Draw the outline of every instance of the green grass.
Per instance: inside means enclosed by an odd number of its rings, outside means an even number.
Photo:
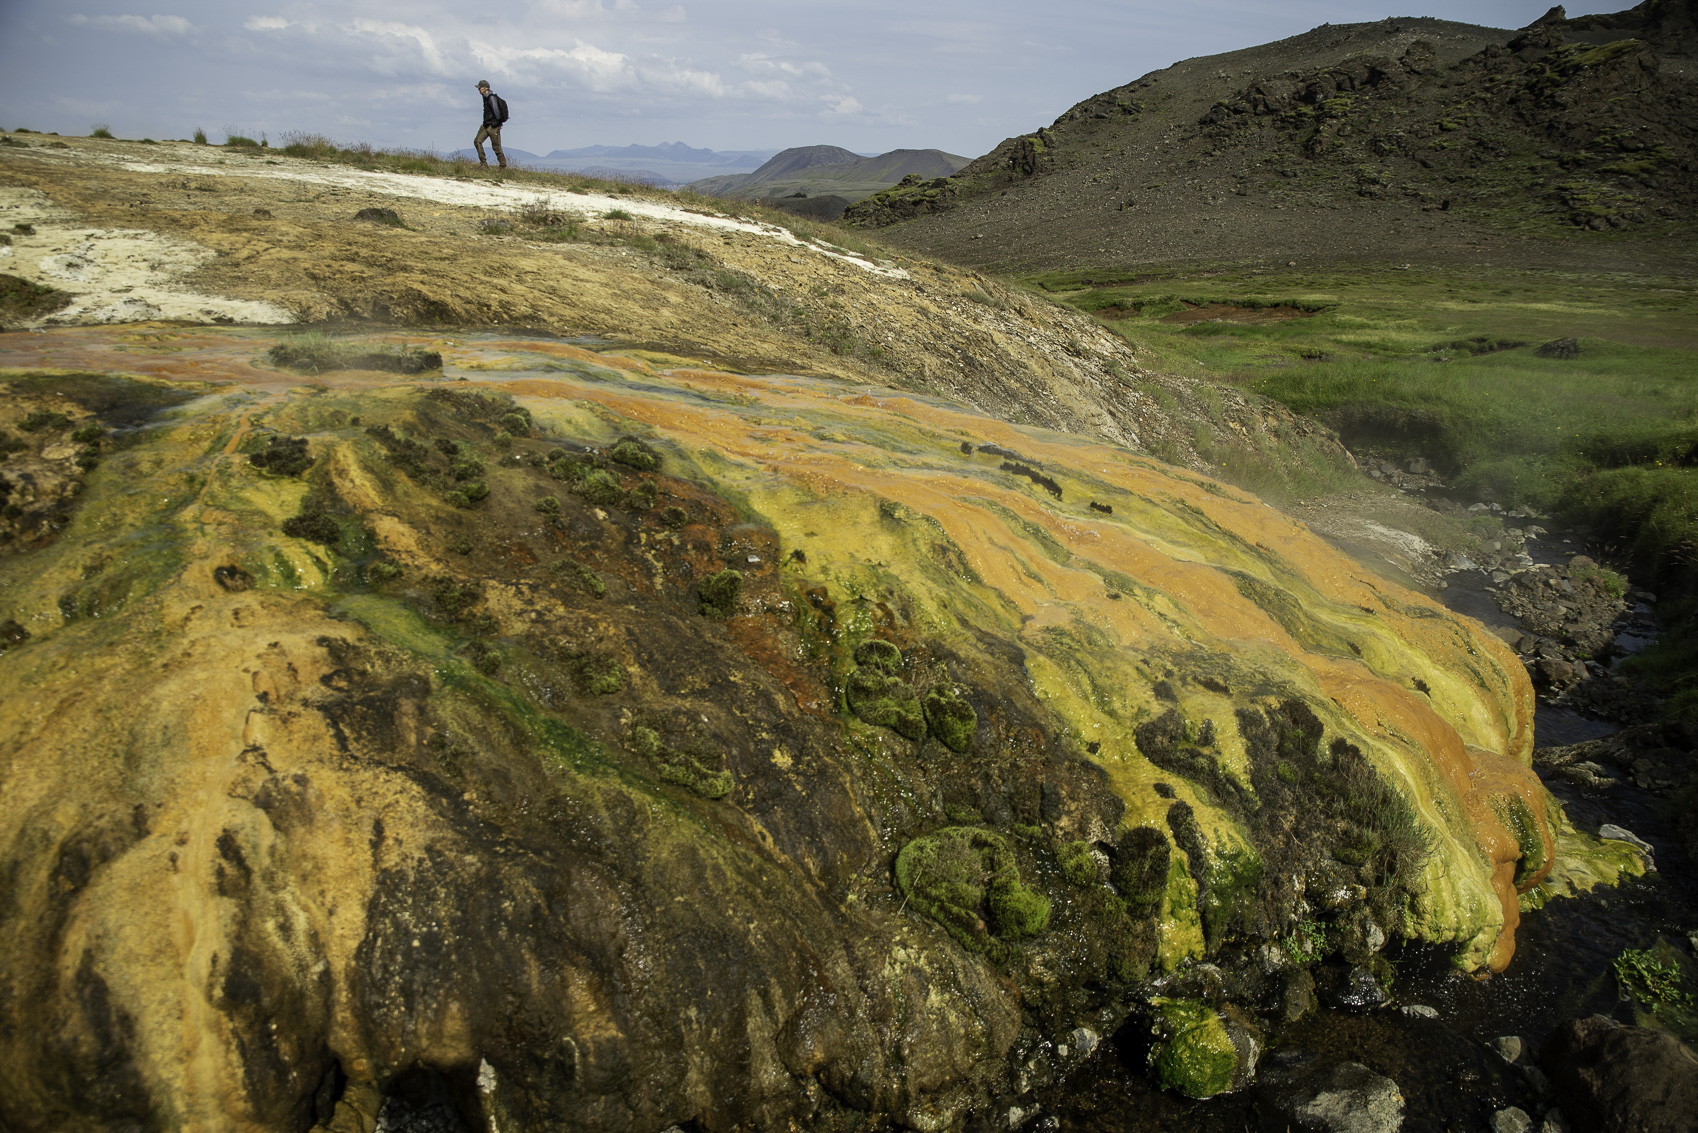
[[[1698,593],[1698,289],[1690,280],[1631,275],[1584,276],[1545,271],[1369,268],[1345,272],[1210,270],[1128,280],[1102,270],[1041,275],[1023,281],[1101,319],[1128,339],[1148,367],[1243,386],[1338,428],[1348,445],[1403,459],[1425,456],[1468,497],[1550,510],[1591,526],[1620,566],[1631,567],[1635,581],[1664,591],[1678,602]],[[1636,663],[1698,709],[1698,649],[1674,629],[1661,646]],[[1282,321],[1173,323],[1163,317],[1210,301],[1252,308],[1285,307],[1302,314]],[[1541,358],[1536,347],[1559,338],[1578,338],[1579,358]]]
[[[93,138],[102,139],[111,139],[114,137],[109,127],[104,124],[97,124],[92,127],[89,137]]]

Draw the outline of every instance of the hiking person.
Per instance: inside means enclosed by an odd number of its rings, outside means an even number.
[[[483,143],[486,139],[490,141],[500,168],[508,168],[501,142],[501,127],[508,120],[507,106],[504,100],[493,92],[487,80],[480,80],[477,86],[482,99],[483,111],[482,126],[474,140],[480,165],[487,166],[488,162],[483,149]]]

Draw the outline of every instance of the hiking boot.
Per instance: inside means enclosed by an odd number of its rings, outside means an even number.
[[[500,157],[502,158],[498,158],[499,168],[504,169],[508,167],[507,163],[504,157]]]
[[[487,167],[488,163],[486,159],[480,157],[479,162],[479,166]]]

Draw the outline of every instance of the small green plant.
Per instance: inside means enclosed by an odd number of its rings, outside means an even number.
[[[547,516],[559,516],[561,509],[561,504],[557,497],[551,495],[542,497],[535,502],[535,510]]]
[[[1591,584],[1612,598],[1620,600],[1628,590],[1628,581],[1624,576],[1609,568],[1597,565],[1576,568],[1570,571],[1570,581],[1577,585]]]
[[[635,512],[645,512],[652,509],[658,501],[659,489],[652,481],[642,480],[626,494],[623,506],[628,510]]]
[[[92,127],[90,135],[91,138],[112,139],[113,135],[107,125],[103,124],[97,124]]]
[[[1298,963],[1305,963],[1320,958],[1324,951],[1326,936],[1326,927],[1323,923],[1312,920],[1302,920],[1281,941],[1281,947],[1288,957]]]
[[[366,569],[366,577],[368,582],[373,585],[381,585],[392,582],[401,577],[403,571],[397,564],[384,560],[371,563]]]
[[[224,145],[228,147],[240,147],[259,148],[259,142],[249,137],[239,134],[227,132]]]
[[[194,144],[203,145],[209,144],[207,135],[204,129],[198,128],[193,133],[192,140]]]
[[[1693,996],[1684,986],[1683,974],[1676,964],[1658,959],[1652,949],[1623,951],[1613,962],[1612,967],[1621,991],[1651,1006],[1663,1005],[1689,1008],[1693,1006]]]
[[[619,208],[615,208],[607,211],[603,214],[603,219],[622,221],[626,221],[633,220],[635,216],[626,210]]]

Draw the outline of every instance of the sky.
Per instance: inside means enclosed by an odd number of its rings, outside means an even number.
[[[721,150],[769,150],[828,143],[864,153],[932,147],[973,158],[1006,138],[1048,124],[1074,103],[1185,58],[1234,50],[1298,34],[1318,25],[1421,15],[1510,28],[1525,26],[1547,10],[1546,0],[1279,0],[791,0],[339,0],[0,0],[0,126],[83,135],[100,123],[120,137],[184,138],[200,127],[216,142],[230,132],[277,141],[292,132],[323,134],[342,142],[445,151],[468,145],[481,120],[474,84],[487,78],[511,106],[506,145],[536,153],[587,146],[679,142]],[[1569,16],[1630,7],[1632,0],[1568,6]]]

